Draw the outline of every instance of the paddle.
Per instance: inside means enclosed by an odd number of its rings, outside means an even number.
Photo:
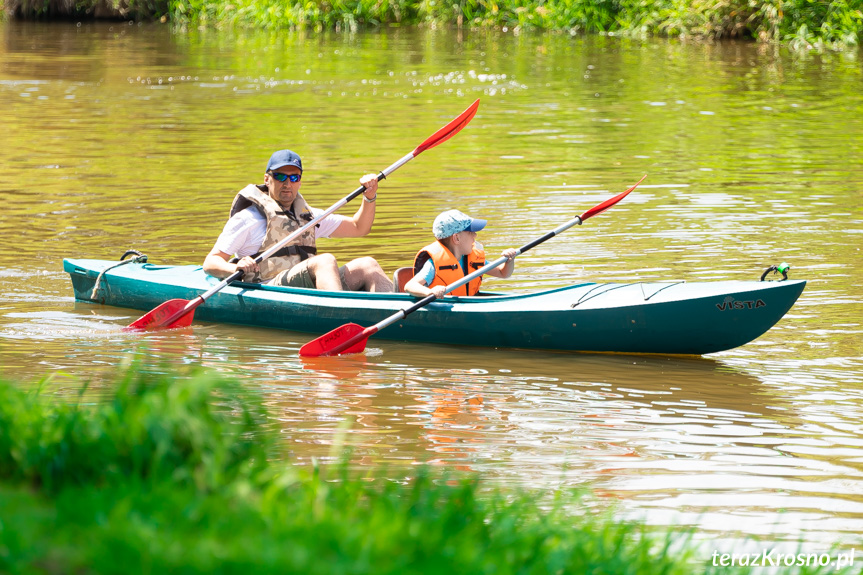
[[[299,352],[301,356],[312,357],[345,353],[360,353],[365,347],[368,337],[430,303],[436,299],[435,295],[431,294],[407,308],[403,309],[374,325],[366,328],[354,323],[345,324],[302,346]],[[518,256],[523,253],[577,224],[579,225],[584,221],[612,207],[637,187],[647,176],[645,175],[632,187],[594,207],[564,224],[516,250]],[[507,261],[507,257],[501,257],[446,287],[446,294],[495,268]]]
[[[243,275],[242,270],[237,270],[214,287],[192,300],[174,299],[163,303],[129,325],[123,330],[130,331],[185,327],[191,324],[195,309],[216,293],[231,283],[240,279]],[[411,152],[381,172],[377,177],[378,181],[383,180],[390,174],[423,152],[444,142],[458,133],[474,118],[479,105],[479,100],[477,100],[462,113],[429,137]],[[299,236],[306,230],[337,210],[362,193],[366,188],[362,185],[350,194],[333,205],[325,211],[256,257],[254,262],[259,263],[268,258]]]

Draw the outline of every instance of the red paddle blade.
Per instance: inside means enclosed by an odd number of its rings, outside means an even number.
[[[316,357],[341,353],[359,353],[363,351],[369,334],[363,335],[365,328],[355,323],[350,323],[339,327],[307,343],[300,348],[299,355],[307,357]]]
[[[194,308],[179,317],[173,317],[182,311],[190,302],[182,299],[173,299],[163,303],[123,329],[126,331],[138,331],[151,330],[165,328],[173,328],[186,327],[192,324],[194,313]]]
[[[480,100],[478,99],[461,114],[428,138],[415,149],[411,154],[415,157],[424,151],[440,144],[454,136],[460,131],[472,120],[476,113],[479,105]]]
[[[636,188],[639,184],[643,182],[647,175],[644,175],[635,185],[615,196],[588,210],[580,216],[582,222],[593,216],[598,214],[612,207]]]

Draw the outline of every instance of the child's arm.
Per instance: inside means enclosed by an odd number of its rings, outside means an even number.
[[[431,288],[426,287],[425,280],[416,275],[403,287],[405,291],[416,297],[423,298],[433,293],[437,299],[442,298],[445,294],[445,286],[435,286]]]
[[[405,291],[416,297],[424,298],[433,293],[439,299],[445,295],[445,286],[436,286],[430,289],[427,286],[434,281],[434,274],[435,272],[433,260],[429,259],[418,273],[408,281],[404,288]]]
[[[491,270],[486,274],[501,278],[507,278],[511,276],[514,270],[514,259],[517,254],[517,249],[510,248],[503,251],[502,255],[508,260],[496,268]]]

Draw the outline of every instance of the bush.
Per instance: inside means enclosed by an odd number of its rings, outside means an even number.
[[[786,42],[797,48],[832,47],[858,44],[863,36],[863,0],[838,0],[829,2],[802,0],[605,0],[376,0],[7,0],[6,12],[14,17],[156,19],[169,15],[176,24],[224,27],[250,27],[276,29],[297,28],[355,30],[362,26],[376,26],[386,24],[421,25],[426,24],[581,32],[608,32],[700,37],[713,39],[736,38]]]

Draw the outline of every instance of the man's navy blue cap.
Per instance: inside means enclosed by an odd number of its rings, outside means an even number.
[[[291,150],[281,150],[274,153],[269,160],[267,167],[267,172],[276,170],[287,165],[298,167],[302,174],[302,162],[299,156]]]

